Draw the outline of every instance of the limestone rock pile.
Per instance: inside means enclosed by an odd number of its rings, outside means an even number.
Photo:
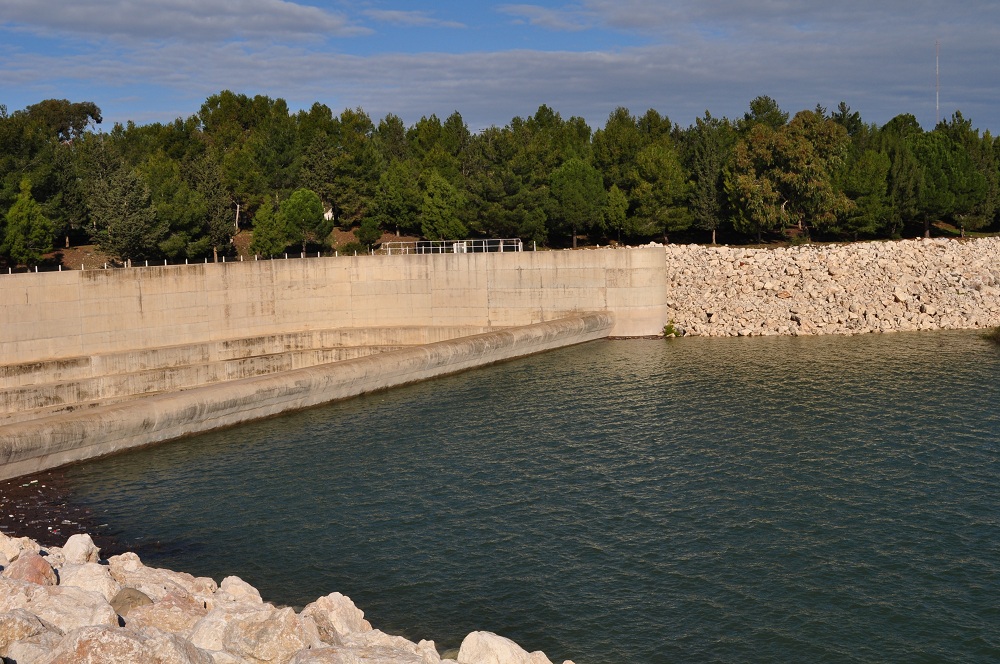
[[[1000,238],[992,237],[966,241],[938,239],[859,243],[844,245],[815,245],[770,249],[667,245],[668,318],[687,334],[714,336],[841,334],[940,329],[969,329],[1000,326]]]
[[[350,599],[335,592],[307,605],[300,613],[264,602],[257,590],[237,577],[228,577],[218,584],[214,580],[145,566],[135,553],[125,553],[101,562],[98,549],[88,535],[73,535],[62,548],[43,548],[29,538],[12,538],[0,532],[0,656],[6,664],[265,664],[552,664],[542,652],[529,653],[510,640],[487,632],[473,632],[465,638],[455,660],[441,658],[433,641],[414,642],[373,629]]]

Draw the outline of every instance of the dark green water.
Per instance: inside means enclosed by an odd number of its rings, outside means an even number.
[[[499,632],[558,661],[595,662],[1000,661],[1000,349],[971,333],[927,333],[853,337],[601,341],[75,467],[70,472],[77,498],[100,512],[147,563],[214,577],[236,574],[258,587],[270,601],[300,606],[335,589],[351,596],[378,628],[451,648],[475,628]]]

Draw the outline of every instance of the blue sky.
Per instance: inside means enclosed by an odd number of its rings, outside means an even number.
[[[867,121],[882,124],[900,113],[913,113],[926,129],[935,123],[935,40],[940,40],[941,116],[960,110],[980,129],[1000,132],[1000,3],[905,0],[757,0],[579,0],[575,2],[481,2],[450,0],[440,2],[273,0],[0,0],[0,101],[10,112],[47,98],[94,101],[103,111],[107,130],[115,121],[164,122],[196,113],[206,97],[223,89],[285,98],[294,110],[322,101],[336,111],[361,106],[376,120],[388,113],[399,114],[408,125],[431,113],[444,117],[458,110],[473,131],[533,114],[540,104],[548,104],[565,117],[582,115],[595,130],[618,105],[639,114],[652,107],[686,127],[707,110],[716,116],[741,117],[754,96],[769,94],[788,112],[845,101]]]

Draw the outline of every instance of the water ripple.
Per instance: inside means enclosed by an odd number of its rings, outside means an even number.
[[[500,632],[553,658],[585,662],[994,661],[1000,658],[1000,414],[1000,352],[970,333],[942,333],[838,338],[689,339],[672,343],[645,341],[597,342],[79,466],[71,470],[78,498],[119,528],[121,537],[139,546],[147,562],[216,577],[238,573],[274,601],[297,606],[336,589],[350,595],[379,628],[453,648],[473,628]]]

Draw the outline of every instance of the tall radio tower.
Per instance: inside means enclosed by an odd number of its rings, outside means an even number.
[[[939,65],[940,45],[940,41],[936,40],[935,44],[936,48],[936,117],[935,126],[940,122],[940,84]]]

